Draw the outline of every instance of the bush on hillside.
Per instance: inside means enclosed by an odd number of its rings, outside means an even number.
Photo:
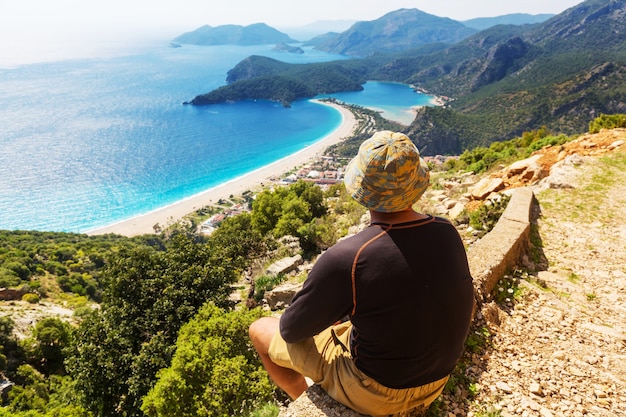
[[[488,201],[480,206],[479,208],[469,213],[469,225],[473,227],[476,230],[482,231],[482,236],[492,230],[495,225],[506,208],[511,197],[505,194],[501,194],[499,199]]]
[[[544,127],[543,128],[530,132],[526,132],[520,137],[506,141],[500,142],[494,142],[488,147],[477,147],[471,150],[465,150],[460,156],[457,162],[451,165],[455,168],[473,172],[477,174],[485,172],[497,165],[510,163],[516,160],[523,159],[529,156],[535,151],[547,146],[559,145],[574,139],[565,135],[554,136],[549,134],[548,130]]]
[[[180,417],[215,416],[229,417],[246,415],[255,408],[273,399],[275,388],[261,364],[248,337],[248,329],[251,323],[264,314],[261,309],[226,312],[209,303],[204,306],[192,320],[181,328],[171,366],[158,372],[158,382],[144,398],[141,409],[148,416],[153,417],[176,416]]]
[[[0,230],[0,287],[13,288],[25,284],[37,289],[40,296],[45,297],[47,293],[57,292],[57,285],[65,292],[89,296],[92,301],[101,301],[101,273],[108,259],[123,247],[137,247],[141,246],[162,247],[163,243],[160,237],[148,235],[134,238],[112,235],[88,236],[74,233],[27,231],[10,231]]]
[[[27,293],[22,296],[22,300],[31,304],[37,304],[40,302],[40,298],[37,294],[31,293]]]
[[[626,128],[626,114],[616,114],[610,115],[602,114],[593,120],[589,125],[589,133],[597,133],[603,129]]]

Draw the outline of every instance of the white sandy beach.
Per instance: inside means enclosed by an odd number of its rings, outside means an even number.
[[[260,187],[262,183],[269,183],[269,178],[279,176],[320,156],[330,146],[351,135],[356,126],[356,120],[351,111],[339,105],[328,103],[321,103],[334,107],[342,113],[342,123],[337,129],[314,144],[298,152],[243,176],[188,198],[167,206],[139,216],[101,228],[86,232],[90,235],[95,235],[111,233],[129,236],[154,233],[154,224],[165,227],[181,219],[186,215],[205,206],[212,204],[223,198],[228,198],[232,195],[239,195],[248,190],[254,190]]]

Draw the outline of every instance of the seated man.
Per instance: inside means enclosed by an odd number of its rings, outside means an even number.
[[[442,391],[463,350],[470,323],[474,300],[474,291],[464,246],[456,229],[448,220],[415,212],[412,207],[425,191],[429,181],[428,170],[415,145],[403,134],[382,130],[361,144],[358,155],[347,165],[344,182],[350,195],[369,210],[372,222],[365,230],[336,244],[319,257],[300,291],[280,318],[264,317],[250,326],[251,339],[265,367],[275,383],[295,399],[308,388],[305,376],[321,386],[333,399],[360,413],[375,416],[394,414],[421,406],[428,407]]]

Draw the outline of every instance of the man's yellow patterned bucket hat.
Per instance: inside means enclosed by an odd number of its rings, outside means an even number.
[[[361,144],[357,156],[347,165],[344,180],[347,191],[357,202],[371,210],[382,212],[396,212],[404,210],[410,207],[422,196],[429,184],[429,173],[425,162],[420,156],[418,149],[408,137],[401,133],[389,131],[380,131]]]

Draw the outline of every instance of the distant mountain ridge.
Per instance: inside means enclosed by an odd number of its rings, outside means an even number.
[[[549,20],[539,28],[528,32],[526,40],[547,47],[564,47],[570,50],[585,50],[593,48],[604,49],[618,47],[624,44],[626,36],[626,2],[622,0],[588,0],[575,7],[569,9]]]
[[[257,23],[246,26],[234,25],[225,25],[214,27],[206,25],[199,28],[193,31],[185,33],[175,38],[174,41],[183,44],[208,45],[240,45],[244,46],[251,45],[274,44],[281,43],[291,43],[298,42],[287,35],[263,23]]]
[[[400,9],[389,13],[376,20],[370,21],[357,22],[346,31],[339,34],[316,46],[320,50],[333,53],[351,56],[367,56],[377,53],[383,53],[396,52],[431,43],[444,43],[453,44],[473,34],[478,30],[469,28],[461,23],[448,18],[443,18],[428,14],[417,9]]]
[[[350,26],[343,32],[327,31],[299,40],[294,39],[285,33],[262,23],[256,23],[248,26],[234,25],[223,25],[214,27],[205,25],[195,30],[184,33],[173,39],[174,43],[202,45],[246,45],[284,43],[298,43],[302,42],[306,45],[314,45],[318,49],[334,53],[355,56],[364,56],[379,52],[391,52],[433,42],[455,43],[469,36],[479,30],[500,24],[510,24],[519,25],[544,21],[553,15],[514,14],[488,18],[480,18],[461,22],[428,14],[417,9],[399,9],[372,21],[323,21],[297,28],[291,28],[292,32],[305,36],[313,32],[319,32],[324,28],[333,28]]]
[[[518,136],[525,132],[545,126],[553,132],[572,134],[585,129],[593,118],[600,115],[626,112],[626,3],[622,0],[588,0],[540,24],[526,27],[497,26],[481,32],[447,49],[445,60],[439,56],[421,57],[412,61],[415,72],[403,81],[456,99],[445,109],[426,108],[420,111],[407,133],[417,138],[421,145],[430,154],[462,151],[468,148]]]
[[[229,85],[195,98],[192,103],[197,104],[252,98],[275,100],[288,104],[292,99],[311,97],[321,93],[358,90],[366,80],[401,82],[447,99],[446,107],[426,107],[419,110],[414,122],[404,130],[418,145],[425,155],[460,153],[464,150],[521,135],[525,131],[546,127],[556,133],[572,134],[584,130],[591,119],[599,115],[626,112],[626,3],[622,0],[588,0],[542,23],[521,26],[499,25],[476,33],[454,44],[428,43],[391,53],[379,52],[364,58],[295,66],[266,58],[244,60],[228,73]],[[395,23],[388,21],[395,28],[402,26],[402,19]]]
[[[509,14],[495,17],[477,18],[464,21],[460,21],[466,26],[478,30],[484,30],[497,25],[521,25],[542,23],[556,15],[552,14],[539,14],[535,15],[520,13],[516,13],[514,14]]]

